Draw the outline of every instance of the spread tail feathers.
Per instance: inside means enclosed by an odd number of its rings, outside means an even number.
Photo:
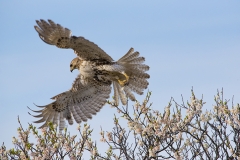
[[[143,64],[145,60],[145,58],[139,56],[139,52],[134,52],[134,48],[130,48],[130,50],[121,58],[116,63],[124,67],[124,71],[123,75],[125,75],[128,82],[124,82],[124,86],[121,82],[116,83],[118,82],[113,83],[114,89],[114,95],[115,105],[119,105],[119,98],[124,106],[125,105],[126,105],[126,97],[130,98],[133,101],[135,101],[135,97],[133,93],[131,92],[134,92],[140,95],[144,94],[143,93],[143,90],[146,89],[149,83],[148,83],[147,79],[150,78],[149,74],[145,73],[145,72],[149,70],[149,66]]]

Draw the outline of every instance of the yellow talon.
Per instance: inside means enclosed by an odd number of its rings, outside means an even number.
[[[124,86],[128,83],[129,79],[129,76],[124,72],[121,73],[125,76],[125,79],[123,80],[118,79],[119,84],[123,87]]]

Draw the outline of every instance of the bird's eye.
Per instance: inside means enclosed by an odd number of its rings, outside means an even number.
[[[72,64],[70,64],[70,67],[72,67]]]

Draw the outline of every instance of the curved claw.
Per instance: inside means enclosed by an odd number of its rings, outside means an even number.
[[[129,76],[124,72],[121,73],[125,76],[125,79],[123,80],[118,79],[118,81],[121,87],[125,86],[127,84],[129,80]]]

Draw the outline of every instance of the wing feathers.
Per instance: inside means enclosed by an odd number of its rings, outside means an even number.
[[[57,26],[53,21],[49,19],[48,21],[50,25],[49,25],[49,29],[51,27],[53,29],[57,28]],[[41,19],[41,22],[46,23],[48,24],[48,23]]]
[[[81,106],[75,106],[74,105],[75,109],[82,120],[83,121],[87,121],[87,117],[86,116],[82,110]]]
[[[57,112],[55,112],[54,115],[53,122],[54,124],[58,124],[59,117],[59,113]]]
[[[60,118],[59,125],[59,129],[60,131],[64,129],[65,125],[64,116],[63,117],[63,112],[60,112]]]
[[[70,48],[74,50],[75,52],[81,59],[86,60],[97,60],[95,59],[103,60],[108,62],[112,62],[113,60],[110,56],[94,43],[88,40],[83,37],[79,37],[73,36],[71,35],[71,31],[67,28],[62,27],[60,24],[57,24],[51,20],[46,21],[41,19],[40,21],[36,20],[37,26],[34,26],[35,30],[38,32],[39,36],[42,40],[48,44],[58,46],[56,47],[63,48]]]
[[[88,79],[84,79],[79,75],[74,82],[71,90],[62,93],[58,95],[51,98],[56,100],[55,101],[45,106],[37,106],[44,109],[37,111],[32,110],[32,111],[40,114],[35,115],[33,117],[42,118],[34,123],[38,123],[45,122],[41,127],[45,127],[49,121],[59,125],[59,130],[62,130],[65,126],[65,118],[70,125],[74,123],[72,117],[77,123],[81,123],[82,121],[86,121],[92,118],[92,115],[95,115],[103,106],[106,102],[107,97],[108,98],[111,91],[111,86],[106,84],[101,84],[97,81]]]
[[[71,106],[70,109],[71,113],[72,113],[74,118],[77,123],[81,123],[82,121],[81,116],[80,118],[80,114],[79,116],[74,106]]]
[[[87,119],[91,119],[92,117],[87,108],[84,107],[87,107],[83,104],[80,104],[81,110],[83,113],[87,118]]]

